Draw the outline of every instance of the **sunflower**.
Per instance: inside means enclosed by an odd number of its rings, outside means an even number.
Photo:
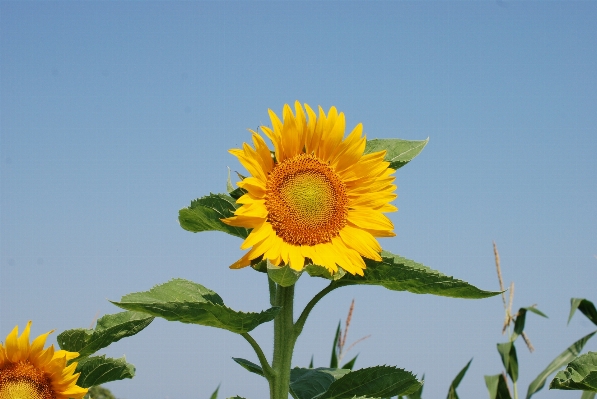
[[[384,159],[386,152],[382,151],[363,155],[367,139],[362,134],[363,126],[359,123],[345,139],[345,116],[332,106],[327,114],[319,107],[319,116],[306,104],[303,108],[297,100],[294,115],[288,103],[283,107],[283,121],[270,109],[272,128],[261,125],[261,129],[274,145],[271,152],[264,140],[257,132],[251,130],[254,148],[243,142],[243,148],[229,150],[252,175],[237,183],[245,192],[236,202],[241,205],[233,216],[222,220],[228,225],[250,228],[251,232],[242,244],[241,249],[251,249],[230,268],[246,267],[255,259],[262,257],[275,265],[288,265],[298,272],[311,263],[324,267],[332,273],[338,272],[338,266],[350,273],[362,275],[366,267],[363,257],[380,261],[381,248],[375,237],[394,237],[392,222],[383,213],[398,210],[390,202],[396,198],[393,171]]]
[[[77,399],[81,398],[87,393],[88,389],[79,387],[75,384],[80,374],[73,374],[77,365],[76,361],[66,366],[67,361],[77,357],[78,353],[61,350],[55,351],[53,345],[44,350],[44,345],[47,337],[52,331],[39,336],[30,345],[29,338],[31,322],[30,320],[19,338],[17,325],[8,336],[4,345],[0,344],[0,399],[66,399],[70,398]]]

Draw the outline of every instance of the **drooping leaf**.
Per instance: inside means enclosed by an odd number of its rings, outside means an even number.
[[[193,232],[212,231],[221,231],[245,239],[248,235],[249,231],[245,228],[230,226],[222,222],[221,219],[233,216],[238,206],[234,198],[224,194],[212,194],[192,201],[190,207],[179,210],[179,223],[183,229]]]
[[[373,139],[367,141],[364,153],[366,154],[386,150],[387,152],[384,160],[390,163],[390,168],[397,169],[405,165],[418,155],[428,143],[429,139],[412,141],[399,139]]]
[[[324,394],[317,399],[350,399],[361,396],[369,398],[381,398],[390,397],[398,395],[407,395],[412,393],[419,389],[422,384],[412,373],[404,370],[389,366],[378,366],[350,372],[332,383]]]
[[[582,394],[580,399],[595,399],[595,397],[597,394],[597,392],[584,391]]]
[[[210,399],[217,399],[218,394],[220,386],[220,383],[215,391],[214,391],[210,397]]]
[[[568,323],[569,323],[576,310],[577,309],[581,311],[586,317],[596,325],[597,325],[597,310],[592,302],[582,298],[571,298],[571,308],[569,316]]]
[[[505,369],[509,376],[511,377],[512,381],[517,382],[518,376],[518,364],[516,351],[515,347],[514,342],[508,342],[504,343],[497,344],[497,348],[502,360]]]
[[[475,299],[491,297],[500,293],[481,290],[465,282],[443,274],[428,267],[386,251],[382,251],[382,261],[378,262],[366,259],[366,267],[363,277],[349,274],[338,280],[330,283],[337,286],[360,285],[379,285],[391,290],[400,291],[407,291],[418,294],[430,294],[449,297]]]
[[[527,392],[526,399],[529,399],[533,394],[542,389],[545,384],[547,377],[571,361],[579,355],[587,341],[596,333],[594,332],[587,335],[574,343],[553,360],[530,384]]]
[[[100,356],[87,357],[78,361],[75,373],[81,373],[77,381],[77,385],[84,388],[88,388],[95,385],[98,385],[113,381],[121,380],[127,378],[132,378],[135,374],[135,367],[131,364],[127,363],[124,357],[118,359],[108,358],[104,355]]]
[[[510,393],[504,374],[497,374],[499,375],[488,376],[484,376],[487,388],[489,392],[490,399],[512,399]]]
[[[549,387],[550,389],[573,390],[580,390],[593,392],[597,392],[597,352],[588,352],[588,353],[580,356],[568,364],[565,370],[559,371],[551,382]]]
[[[350,372],[350,370],[330,368],[311,368],[307,369],[303,368],[294,368],[291,370],[290,381],[290,388],[294,394],[299,399],[311,399],[316,397],[327,391],[330,385],[336,380]]]
[[[262,367],[248,360],[241,358],[233,358],[235,357],[231,358],[237,363],[247,370],[260,376],[265,377]]]
[[[106,315],[102,317],[97,321],[95,329],[73,329],[64,331],[57,336],[57,342],[61,349],[73,352],[78,352],[80,357],[86,357],[111,344],[123,338],[135,335],[146,327],[152,322],[154,318],[146,313],[126,311],[118,313]]]
[[[281,267],[273,264],[268,260],[266,261],[267,265],[267,273],[270,279],[279,285],[283,287],[288,287],[296,283],[302,274],[302,269],[301,271],[297,271],[291,268],[289,264]]]
[[[447,399],[459,399],[459,396],[457,394],[456,390],[462,380],[468,369],[473,359],[471,359],[466,365],[457,375],[451,383],[447,397]]]
[[[203,325],[225,329],[239,334],[248,332],[263,323],[273,320],[281,308],[273,307],[259,313],[248,313],[235,311],[225,306],[221,297],[216,293],[199,284],[183,279],[174,279],[168,282],[154,287],[148,291],[128,294],[122,297],[121,302],[112,302],[116,305],[124,309],[143,312],[172,321]]]
[[[331,355],[330,366],[331,369],[335,369],[338,368],[338,355],[337,350],[338,346],[338,342],[340,338],[341,327],[341,322],[339,322],[338,325],[333,342]]]
[[[512,339],[513,342],[519,335],[521,335],[524,329],[527,310],[528,311],[532,312],[541,316],[547,318],[547,315],[537,309],[533,306],[527,307],[520,308],[518,312],[516,317],[514,329],[514,333]]]

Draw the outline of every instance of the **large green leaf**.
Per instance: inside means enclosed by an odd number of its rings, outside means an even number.
[[[421,152],[430,139],[413,141],[398,139],[373,139],[371,140],[367,140],[365,154],[386,150],[387,153],[384,159],[390,163],[390,168],[397,169],[405,165],[417,156]]]
[[[317,397],[328,390],[329,386],[336,380],[342,377],[350,372],[350,370],[333,368],[317,368],[313,369],[297,368],[291,369],[290,382],[290,389],[298,399],[311,399]]]
[[[260,376],[265,377],[262,367],[248,360],[241,358],[233,358],[235,357],[231,358],[237,363],[247,370]]]
[[[581,356],[580,356],[568,364],[565,370],[559,371],[551,382],[549,388],[551,389],[574,390],[579,390],[597,392],[597,352],[589,352]]]
[[[510,377],[511,377],[512,381],[517,382],[518,378],[518,364],[516,351],[515,347],[514,342],[508,342],[504,343],[497,344],[497,348],[502,360],[505,369]]]
[[[221,219],[233,216],[238,206],[235,199],[228,195],[222,194],[211,194],[206,196],[192,201],[190,207],[179,210],[179,222],[182,228],[191,232],[214,231],[220,231],[245,239],[248,235],[249,231],[245,228],[230,226],[222,222]]]
[[[57,340],[61,349],[73,352],[78,352],[80,357],[86,357],[111,344],[123,338],[135,335],[146,327],[153,321],[154,317],[145,313],[126,311],[124,312],[102,316],[98,321],[94,330],[88,329],[76,329],[66,330],[57,336]]]
[[[407,395],[412,393],[419,389],[422,384],[412,373],[404,370],[389,366],[378,366],[350,372],[332,383],[324,394],[323,394],[316,399],[351,399],[355,397],[379,398],[390,397],[398,395]]]
[[[543,388],[547,378],[553,373],[571,361],[579,355],[587,341],[596,333],[594,332],[589,334],[577,341],[564,351],[558,356],[533,380],[529,386],[526,397],[528,399],[536,392]]]
[[[118,359],[108,358],[103,355],[84,358],[78,362],[76,369],[76,373],[80,373],[77,383],[78,386],[85,388],[127,378],[132,378],[135,374],[135,367],[131,364],[127,363],[124,357]]]
[[[260,313],[248,313],[235,311],[225,306],[220,296],[216,293],[199,284],[183,279],[174,279],[166,283],[154,287],[148,291],[128,294],[122,297],[121,302],[112,302],[116,305],[124,309],[143,312],[170,320],[221,328],[240,334],[250,331],[259,325],[274,319],[280,308],[274,307]]]
[[[580,399],[595,399],[595,397],[597,394],[597,392],[585,391],[584,391]]]
[[[459,399],[459,396],[457,394],[456,390],[467,371],[472,361],[472,358],[466,365],[457,375],[451,383],[447,397],[447,399]]]
[[[520,308],[518,312],[516,317],[514,329],[514,333],[512,339],[513,342],[519,335],[521,335],[524,329],[527,311],[532,312],[541,316],[547,318],[547,315],[537,309],[533,306],[527,307]]]
[[[303,271],[297,271],[291,268],[290,265],[281,266],[277,266],[271,263],[268,258],[266,262],[267,266],[267,273],[270,279],[279,285],[283,287],[288,287],[296,283],[300,277]]]
[[[443,274],[428,267],[386,251],[382,251],[382,261],[378,262],[366,259],[366,268],[363,276],[347,274],[342,278],[330,284],[339,286],[360,285],[379,285],[391,290],[400,291],[407,291],[418,294],[430,294],[449,297],[474,299],[491,297],[501,293],[481,290],[465,282]]]
[[[510,393],[504,374],[497,374],[499,375],[488,376],[484,376],[490,399],[511,399]]]
[[[577,309],[581,311],[584,315],[596,325],[597,325],[597,310],[592,302],[582,298],[571,298],[571,308],[569,316],[568,323],[569,323],[576,310]]]

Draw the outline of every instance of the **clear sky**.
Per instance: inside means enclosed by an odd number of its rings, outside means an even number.
[[[597,33],[597,2],[121,2],[0,2],[0,73],[1,183],[0,336],[5,337],[15,325],[33,320],[33,333],[89,326],[97,315],[120,311],[107,301],[181,276],[216,290],[234,310],[258,311],[269,306],[265,276],[248,269],[232,271],[226,267],[241,256],[240,240],[217,232],[193,234],[179,228],[177,211],[204,194],[225,191],[227,168],[244,171],[227,151],[251,139],[246,129],[269,123],[267,108],[280,113],[284,104],[298,101],[327,109],[333,105],[345,113],[349,130],[361,121],[369,138],[431,139],[421,155],[397,173],[399,212],[390,215],[398,237],[381,240],[382,247],[488,290],[498,290],[491,240],[499,245],[505,282],[515,281],[515,308],[535,304],[551,318],[527,317],[527,330],[536,350],[532,355],[519,342],[520,392],[561,351],[595,327],[579,315],[566,327],[570,297],[584,297],[597,302]],[[474,301],[393,292],[377,287],[350,287],[332,292],[314,310],[297,345],[294,364],[306,366],[314,353],[316,366],[327,366],[335,327],[354,297],[357,303],[348,341],[372,334],[350,353],[360,353],[357,368],[389,363],[426,376],[424,398],[444,398],[451,380],[470,358],[475,358],[459,390],[461,398],[487,397],[483,376],[503,370],[494,344],[507,340],[501,334],[503,311],[500,297]],[[121,341],[104,351],[111,356],[126,356],[137,368],[136,378],[107,385],[120,398],[207,398],[221,382],[221,398],[238,395],[254,399],[267,397],[266,381],[235,364],[230,357],[256,358],[243,338],[223,330],[157,320],[138,336]],[[325,283],[303,275],[297,286],[297,308],[301,308]],[[542,390],[537,398],[579,398],[579,393]],[[254,336],[267,347],[271,325],[257,327]],[[585,348],[597,350],[597,339]]]

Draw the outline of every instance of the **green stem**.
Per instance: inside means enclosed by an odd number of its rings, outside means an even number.
[[[280,306],[281,310],[274,320],[274,349],[272,366],[273,372],[271,378],[268,379],[270,384],[270,399],[288,399],[289,391],[291,363],[296,337],[294,333],[293,311],[294,289],[294,285],[287,287],[283,287],[278,285],[276,290],[275,301],[275,306]]]
[[[308,303],[299,317],[294,327],[294,336],[298,337],[301,333],[305,323],[311,311],[318,302],[326,295],[333,290],[340,286],[332,282],[326,287],[313,297],[309,303]]]
[[[254,350],[257,355],[264,373],[265,378],[269,380],[273,374],[273,371],[268,362],[262,350],[258,344],[249,333],[242,333],[241,335],[247,340]]]

